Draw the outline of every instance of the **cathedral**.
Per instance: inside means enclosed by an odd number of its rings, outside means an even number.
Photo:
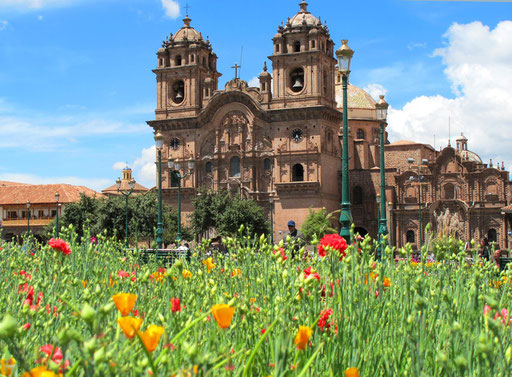
[[[157,95],[155,119],[146,123],[165,137],[161,152],[164,167],[171,159],[184,178],[181,183],[182,210],[185,215],[193,211],[191,200],[199,187],[228,190],[234,194],[255,200],[269,215],[272,210],[274,237],[279,240],[279,234],[285,231],[289,220],[294,220],[299,228],[308,214],[308,209],[334,211],[341,207],[341,161],[343,96],[340,73],[337,68],[333,41],[326,25],[308,11],[308,4],[303,0],[299,5],[299,12],[280,25],[272,39],[271,74],[265,61],[259,80],[259,87],[251,87],[236,75],[219,91],[218,84],[217,57],[209,40],[193,27],[187,14],[183,27],[166,39],[157,53],[157,67],[153,70],[157,79]],[[386,200],[388,225],[392,243],[398,247],[410,242],[417,249],[422,236],[419,232],[419,214],[424,225],[430,222],[436,230],[447,224],[463,240],[486,237],[508,248],[509,216],[506,207],[510,202],[508,173],[501,167],[484,164],[476,154],[467,149],[468,140],[461,136],[455,149],[450,145],[438,151],[426,144],[407,141],[389,143],[387,132],[385,150],[386,198],[379,198],[380,172],[379,122],[376,110],[376,101],[362,89],[348,85],[348,102],[350,174],[352,213],[357,232],[375,237],[378,229],[378,200]],[[178,183],[169,169],[165,167],[162,171],[162,191],[164,201],[176,207],[178,199]]]

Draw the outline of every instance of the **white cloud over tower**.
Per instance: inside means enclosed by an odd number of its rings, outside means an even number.
[[[442,96],[420,96],[410,101],[401,109],[390,109],[389,120],[389,130],[393,140],[408,139],[433,144],[435,134],[438,147],[447,145],[449,133],[448,126],[450,120],[452,144],[461,131],[468,137],[470,149],[480,154],[485,161],[492,157],[494,162],[505,161],[508,168],[512,168],[512,134],[509,130],[512,124],[512,51],[512,21],[502,21],[493,29],[479,22],[464,24],[455,23],[448,30],[444,36],[446,40],[445,46],[434,51],[434,56],[440,56],[446,67],[444,72],[451,85],[453,99]]]

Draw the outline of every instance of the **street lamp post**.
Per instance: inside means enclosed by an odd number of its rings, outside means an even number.
[[[27,211],[27,240],[30,232],[30,208],[31,204],[29,200],[28,199],[26,203]]]
[[[163,146],[164,140],[164,136],[159,132],[157,132],[154,138],[156,147],[158,154],[158,214],[157,233],[156,231],[157,237],[157,245],[158,249],[163,249],[163,234],[162,211],[162,184],[161,179],[162,181],[161,170],[161,151]]]
[[[135,187],[135,180],[132,178],[129,182],[129,191],[125,192],[126,191],[120,191],[121,185],[121,181],[119,177],[116,181],[116,183],[117,191],[124,195],[125,197],[125,247],[128,248],[128,199],[131,194],[132,194]]]
[[[56,223],[55,238],[59,238],[59,202],[60,196],[58,192],[55,193],[56,207]]]
[[[271,231],[271,239],[272,245],[274,242],[274,222],[273,218],[274,204],[274,198],[272,194],[269,197],[270,209],[270,213]]]
[[[411,168],[412,169],[416,168],[417,180],[416,178],[418,189],[418,205],[419,215],[418,219],[419,223],[419,246],[420,260],[422,257],[422,249],[423,239],[422,218],[422,185],[423,185],[422,181],[425,177],[421,175],[421,168],[428,168],[428,159],[421,159],[421,164],[413,165],[416,161],[412,158],[408,158],[408,162]],[[414,177],[411,176],[410,179],[411,183],[415,181]]]
[[[176,239],[178,246],[181,241],[181,180],[193,174],[193,170],[196,163],[191,159],[190,159],[187,164],[189,172],[185,174],[181,174],[180,170],[182,166],[180,162],[175,161],[171,158],[168,159],[168,166],[172,175],[175,177],[178,183],[178,214],[177,235]]]
[[[388,231],[386,215],[386,193],[385,170],[385,149],[384,145],[385,137],[385,129],[387,116],[388,104],[384,99],[384,95],[381,95],[379,101],[376,105],[377,118],[380,123],[380,198],[381,196],[380,205],[380,210],[378,234],[379,242],[379,246],[377,250],[377,258],[381,260],[382,253],[385,249],[385,242],[384,237],[389,233]]]
[[[351,242],[350,229],[352,221],[351,208],[349,189],[349,174],[348,151],[349,147],[348,122],[348,79],[350,72],[351,59],[352,59],[354,52],[347,44],[348,40],[342,40],[342,46],[335,52],[338,60],[338,68],[342,76],[343,102],[343,128],[342,167],[342,197],[340,219],[341,226],[340,235],[349,243]]]

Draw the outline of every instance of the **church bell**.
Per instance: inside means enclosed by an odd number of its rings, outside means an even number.
[[[303,88],[303,84],[301,80],[297,77],[295,80],[295,82],[292,87],[293,89],[298,90],[302,89]]]

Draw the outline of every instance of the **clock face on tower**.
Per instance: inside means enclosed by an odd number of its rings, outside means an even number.
[[[180,142],[178,138],[172,138],[170,142],[170,146],[173,150],[177,150],[179,147],[180,146]]]
[[[297,128],[293,130],[291,134],[291,138],[293,141],[298,143],[299,142],[303,139],[303,131],[299,128]]]

